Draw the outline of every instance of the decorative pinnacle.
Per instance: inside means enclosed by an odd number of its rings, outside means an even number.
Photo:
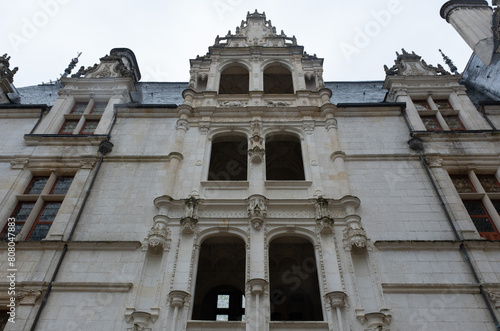
[[[440,48],[439,51],[440,52],[442,56],[445,61],[445,62],[449,67],[451,72],[458,75],[459,73],[456,66],[453,64],[452,60],[445,55]]]
[[[62,78],[64,78],[68,76],[74,68],[78,62],[78,59],[82,52],[79,52],[77,56],[78,57],[73,58],[67,68],[65,69],[64,74],[61,75]]]

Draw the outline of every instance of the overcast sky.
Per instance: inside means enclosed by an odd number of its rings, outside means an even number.
[[[277,29],[278,33],[282,30],[289,36],[295,35],[299,44],[304,46],[306,52],[324,58],[324,81],[337,81],[383,80],[386,76],[382,65],[392,66],[396,57],[395,52],[404,48],[409,52],[414,51],[431,65],[444,64],[438,49],[442,49],[454,62],[459,71],[463,70],[472,52],[449,23],[440,17],[439,11],[445,0],[371,0],[357,1],[233,0],[146,1],[130,0],[30,0],[14,1],[0,0],[0,54],[9,53],[11,68],[20,67],[13,80],[16,87],[35,85],[57,79],[78,52],[82,52],[75,72],[81,65],[88,67],[97,62],[113,48],[120,47],[129,48],[135,53],[142,76],[141,81],[157,81],[184,82],[189,80],[189,59],[205,54],[217,35],[224,36],[229,30],[234,31],[246,17],[247,11],[265,11],[267,17]]]

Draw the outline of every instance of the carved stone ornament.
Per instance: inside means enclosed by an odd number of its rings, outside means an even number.
[[[174,290],[169,293],[169,295],[170,305],[174,307],[179,307],[179,308],[183,306],[187,298],[189,298],[190,294],[184,291],[178,290]]]
[[[265,204],[265,197],[260,195],[254,195],[249,197],[248,204],[248,215],[250,219],[252,225],[255,230],[259,230],[262,226],[267,216],[267,208]]]
[[[229,30],[226,36],[222,37],[217,36],[213,47],[217,48],[228,47],[245,47],[252,46],[275,47],[286,47],[290,45],[297,45],[297,41],[295,37],[287,37],[283,31],[278,35],[276,27],[272,25],[271,21],[266,19],[265,13],[258,13],[256,9],[254,13],[248,12],[246,20],[241,22],[240,26],[236,27],[234,35]],[[198,56],[196,60],[206,60],[208,56]]]
[[[16,73],[18,70],[18,66],[11,70],[9,67],[10,67],[9,59],[10,61],[10,56],[7,56],[7,54],[3,54],[5,55],[0,56],[0,80],[5,79],[10,83],[13,83],[13,77]]]
[[[490,298],[495,304],[495,308],[500,309],[500,290],[496,290],[498,291],[488,291],[488,294]]]
[[[198,209],[198,200],[192,196],[185,200],[185,210],[184,217],[180,221],[182,228],[181,232],[188,235],[195,233],[197,229],[198,217],[197,213]]]
[[[82,67],[78,70],[76,74],[72,75],[73,78],[78,78],[83,76],[86,78],[104,78],[127,77],[138,79],[135,75],[136,67],[135,69],[133,65],[127,58],[119,49],[112,49],[110,54],[100,58],[100,64],[95,64],[87,68]]]
[[[410,55],[406,50],[402,49],[402,55],[396,52],[397,58],[394,65],[389,69],[385,64],[384,67],[387,76],[409,76],[432,75],[450,75],[450,73],[443,68],[440,64],[436,67],[429,65],[418,55],[413,52]]]
[[[267,101],[268,106],[271,107],[285,107],[290,106],[294,103],[290,101]]]
[[[19,305],[35,305],[36,301],[40,296],[42,292],[40,291],[42,290],[29,289],[25,289],[18,291],[18,293]]]
[[[333,232],[332,228],[334,221],[330,214],[328,207],[328,200],[321,196],[316,199],[315,203],[316,211],[316,221],[319,233],[324,234],[332,234]]]
[[[384,309],[379,312],[366,313],[366,314],[357,316],[358,320],[365,326],[364,331],[390,331],[389,326],[392,320],[392,317],[387,309]]]
[[[367,245],[367,240],[366,231],[361,227],[357,228],[349,226],[344,229],[343,234],[344,246],[346,250],[350,250],[354,247],[359,248],[365,248]]]
[[[167,227],[168,222],[168,218],[163,215],[157,215],[154,219],[154,224],[150,231],[149,231],[147,239],[148,243],[148,250],[151,254],[158,255],[162,254],[165,250],[169,248],[169,231]]]
[[[245,101],[221,101],[219,103],[221,107],[233,108],[242,107],[246,107],[248,103]]]
[[[344,292],[340,291],[333,291],[335,292],[330,292],[326,294],[325,295],[326,300],[327,299],[330,304],[332,308],[341,308],[345,306],[345,300],[347,296]]]
[[[148,312],[142,311],[137,311],[133,310],[135,311],[125,313],[125,316],[127,323],[133,323],[133,327],[127,328],[127,331],[151,331],[150,323],[154,323],[158,316],[154,314]]]
[[[263,160],[265,155],[265,151],[263,146],[262,129],[262,123],[260,119],[256,119],[251,123],[253,136],[249,139],[250,147],[248,152],[251,162],[257,164],[261,163]]]
[[[442,167],[442,163],[443,161],[442,157],[438,156],[429,156],[425,158],[429,166],[429,167],[434,168],[438,167]]]

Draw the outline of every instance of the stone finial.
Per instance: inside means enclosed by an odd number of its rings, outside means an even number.
[[[16,73],[18,70],[18,66],[11,70],[9,67],[10,67],[10,61],[9,63],[10,58],[7,54],[3,54],[5,55],[0,56],[0,80],[5,79],[10,83],[13,83],[13,77]]]

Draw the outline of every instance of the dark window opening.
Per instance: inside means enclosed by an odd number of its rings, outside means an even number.
[[[273,94],[292,94],[294,93],[292,76],[290,71],[284,67],[280,66],[272,66],[264,70],[264,93]]]
[[[193,307],[193,320],[243,321],[245,314],[245,302],[244,298],[245,278],[246,252],[245,244],[240,238],[229,237],[220,237],[210,238],[204,241],[201,245],[196,283],[196,290]]]
[[[500,240],[500,234],[493,221],[486,209],[481,201],[473,200],[463,201],[464,205],[466,208],[479,234],[484,238],[490,240]]]
[[[248,143],[246,137],[236,136],[227,136],[213,139],[209,170],[208,180],[230,181],[247,180],[247,172],[248,156],[247,158]]]
[[[306,86],[306,90],[311,91],[316,91],[316,81],[314,76],[313,76],[309,78],[306,77],[305,80]]]
[[[305,180],[303,161],[300,141],[297,137],[286,135],[274,135],[267,138],[265,146],[266,154],[266,180]]]
[[[220,79],[219,90],[219,94],[248,94],[249,90],[249,74],[247,69],[243,67],[239,66],[233,66],[224,70],[221,74]]]
[[[317,268],[313,245],[308,241],[299,237],[282,237],[274,240],[270,243],[269,250],[270,297],[271,315],[271,321],[322,321],[323,319]]]

